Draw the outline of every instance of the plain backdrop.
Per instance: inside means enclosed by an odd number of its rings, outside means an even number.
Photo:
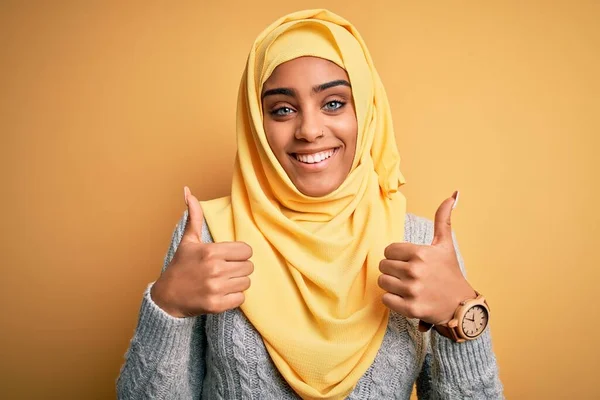
[[[473,286],[488,297],[492,311],[492,334],[506,396],[512,399],[600,398],[597,306],[600,226],[598,188],[600,136],[600,1],[306,1],[290,2],[257,0],[218,2],[0,1],[0,170],[1,175],[0,306],[0,397],[4,399],[60,398],[65,399],[109,399],[115,396],[115,381],[135,327],[143,290],[157,277],[175,225],[184,210],[183,186],[188,184],[201,200],[228,194],[235,152],[235,120],[237,88],[250,46],[257,34],[276,18],[298,9],[326,7],[350,20],[365,38],[389,95],[406,184],[401,190],[407,196],[409,211],[432,219],[439,204],[457,188],[462,193],[452,220]]]

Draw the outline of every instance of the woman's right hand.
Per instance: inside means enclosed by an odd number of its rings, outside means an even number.
[[[179,318],[221,312],[238,307],[244,302],[245,297],[243,292],[250,287],[250,275],[253,271],[253,265],[251,261],[252,249],[247,243],[239,242],[202,243],[201,232],[203,221],[203,211],[198,201],[186,187],[184,192],[188,210],[188,220],[180,243],[168,267],[151,288],[151,298],[159,307],[172,316]]]

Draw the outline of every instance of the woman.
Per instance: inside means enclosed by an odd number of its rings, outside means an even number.
[[[421,398],[497,398],[503,396],[487,327],[488,308],[461,273],[462,261],[454,245],[449,218],[458,193],[442,202],[434,223],[406,213],[405,199],[398,189],[403,182],[386,95],[364,43],[352,24],[325,10],[306,10],[283,17],[260,34],[253,45],[239,91],[237,131],[238,147],[231,196],[201,203],[185,188],[188,211],[176,228],[161,276],[145,293],[137,328],[118,381],[119,398],[141,398],[368,399],[409,398],[415,380]],[[466,306],[459,328],[448,325]],[[455,329],[470,331],[459,338]]]

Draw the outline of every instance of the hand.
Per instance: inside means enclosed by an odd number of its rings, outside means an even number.
[[[201,243],[201,231],[203,220],[203,212],[198,200],[185,187],[185,199],[188,206],[188,221],[180,243],[170,264],[151,289],[151,297],[156,304],[166,312],[175,317],[188,317],[210,313],[220,313],[240,306],[245,300],[244,291],[250,287],[250,275],[253,271],[253,263],[249,260],[252,255],[252,248],[243,242]]]
[[[380,262],[381,275],[378,282],[380,287],[387,292],[383,296],[382,301],[389,308],[409,318],[416,318],[435,325],[447,323],[453,316],[456,309],[461,301],[470,298],[475,298],[476,294],[462,274],[454,248],[452,237],[451,214],[457,195],[456,191],[453,196],[445,200],[437,210],[434,223],[434,237],[431,245],[418,245],[410,243],[393,243],[386,248],[384,253],[385,259]]]

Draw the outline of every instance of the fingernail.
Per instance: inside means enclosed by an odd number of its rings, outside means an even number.
[[[460,195],[459,191],[455,191],[454,195],[451,197],[454,197],[455,200],[453,204],[452,209],[455,209],[456,205],[457,206],[459,198],[459,193]]]
[[[184,199],[187,207],[188,203],[188,196],[190,192],[189,188],[186,185],[184,188]]]

